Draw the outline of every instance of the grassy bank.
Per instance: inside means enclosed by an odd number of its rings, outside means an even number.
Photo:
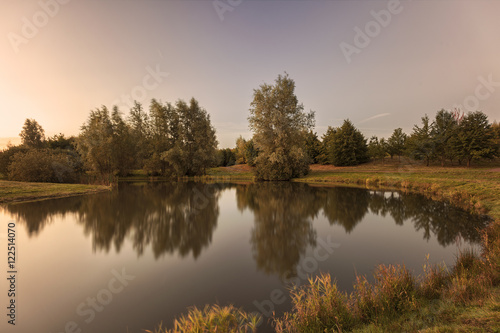
[[[372,163],[354,167],[337,168],[329,166],[312,166],[312,172],[308,175],[295,181],[317,184],[353,185],[369,188],[378,188],[395,189],[423,194],[435,199],[448,201],[457,206],[476,213],[487,214],[496,219],[500,219],[500,170],[496,167],[491,165],[473,168],[459,167],[430,167],[395,162],[386,164]]]
[[[500,219],[500,164],[488,164],[472,168],[454,166],[450,167],[433,166],[429,167],[417,164],[413,164],[405,160],[400,162],[395,159],[383,162],[373,162],[353,167],[337,167],[326,165],[311,165],[311,171],[307,176],[292,180],[298,182],[304,182],[313,185],[332,185],[353,186],[374,189],[393,189],[424,194],[436,200],[446,200],[451,202],[455,205],[475,213],[487,214],[496,219]],[[252,169],[244,164],[235,166],[209,169],[204,179],[229,181],[242,180],[253,181]]]
[[[339,291],[329,275],[322,275],[311,279],[308,286],[290,291],[294,306],[291,312],[280,318],[274,318],[277,332],[456,332],[500,332],[500,170],[498,165],[492,164],[472,168],[458,167],[423,166],[405,162],[387,161],[383,163],[371,163],[355,167],[338,168],[330,166],[312,166],[312,172],[305,177],[293,180],[312,184],[341,185],[400,190],[421,193],[435,199],[445,200],[473,212],[489,214],[495,221],[483,233],[483,251],[479,255],[468,252],[460,253],[453,268],[424,264],[424,275],[418,276],[411,275],[404,266],[377,266],[374,271],[375,283],[370,283],[361,275],[354,284],[354,290],[350,295]],[[231,328],[230,332],[255,331],[255,327],[247,320],[241,320],[241,310],[230,307],[212,307],[210,312],[191,309],[187,316],[182,317],[173,330],[159,329],[155,332],[214,332],[214,317],[218,324]],[[231,167],[210,169],[211,176],[228,180],[235,179],[252,178],[248,168]]]
[[[8,181],[0,180],[0,203],[7,203],[23,201],[28,201],[48,199],[94,193],[110,190],[111,186],[93,185],[71,184],[41,183],[32,183]]]

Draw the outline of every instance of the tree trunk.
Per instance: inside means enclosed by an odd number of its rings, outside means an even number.
[[[471,158],[467,159],[467,167],[469,168],[471,164]]]

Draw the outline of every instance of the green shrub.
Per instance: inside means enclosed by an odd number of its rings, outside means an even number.
[[[293,178],[300,177],[307,175],[309,171],[309,159],[305,151],[300,148],[293,147],[286,155],[283,151],[283,149],[279,148],[274,152],[268,155],[263,154],[258,156],[255,160],[256,164],[255,174],[257,179],[274,181],[289,180]]]
[[[56,152],[48,150],[40,150],[32,149],[25,152],[20,152],[16,154],[11,158],[11,162],[8,168],[8,176],[9,180],[32,182],[43,182],[66,183],[76,182],[78,178],[76,170],[77,166],[73,156],[63,152]]]
[[[0,152],[0,173],[4,175],[5,176],[7,176],[9,172],[9,165],[11,164],[11,160],[14,155],[18,153],[26,153],[28,150],[28,148],[23,146],[9,146],[8,148]]]

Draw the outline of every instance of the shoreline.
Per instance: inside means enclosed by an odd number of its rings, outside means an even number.
[[[387,164],[383,165],[371,162],[367,164],[351,167],[338,167],[318,165],[311,165],[311,172],[304,177],[296,178],[289,181],[306,183],[311,185],[338,186],[344,186],[362,188],[370,190],[394,190],[406,193],[418,193],[434,200],[445,201],[472,213],[488,215],[494,220],[500,220],[500,172],[491,167],[476,167],[472,168],[458,167],[429,167]],[[112,190],[112,186],[99,185],[45,183],[34,183],[0,180],[0,204],[7,204],[20,202],[44,200],[96,193]],[[207,175],[195,177],[186,177],[170,179],[165,177],[150,177],[139,171],[132,176],[119,178],[118,182],[183,181],[233,182],[244,183],[253,183],[254,179],[251,168],[245,165],[238,165],[230,167],[221,167],[209,169]]]
[[[50,183],[35,183],[11,181],[0,180],[0,204],[13,204],[23,202],[40,201],[45,200],[62,198],[81,195],[93,194],[112,190],[112,186],[98,185],[70,184]]]

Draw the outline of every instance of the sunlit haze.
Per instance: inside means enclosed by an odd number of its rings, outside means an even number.
[[[238,135],[250,138],[247,119],[254,89],[263,83],[272,83],[276,77],[286,71],[296,83],[296,93],[306,110],[316,111],[316,130],[321,136],[328,126],[339,126],[347,117],[367,136],[387,137],[399,126],[408,134],[424,114],[432,116],[440,109],[483,110],[491,121],[500,120],[500,0],[437,1],[256,1],[252,0],[232,1],[171,1],[24,0],[1,2],[0,85],[2,116],[0,124],[0,146],[4,146],[10,138],[15,144],[26,118],[35,118],[50,136],[61,132],[67,135],[77,135],[90,110],[100,106],[117,104],[125,115],[129,113],[128,95],[148,106],[151,98],[172,102],[195,97],[210,114],[221,147],[234,147]]]

